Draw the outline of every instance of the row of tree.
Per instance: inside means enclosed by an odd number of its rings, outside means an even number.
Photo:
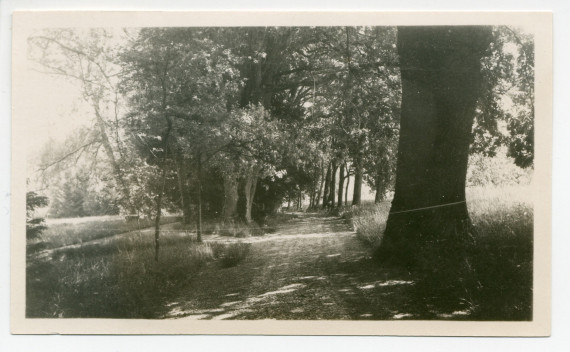
[[[477,46],[472,33],[455,34],[453,27],[434,27],[444,42],[442,54],[433,51],[443,45],[430,42],[431,31],[399,31],[394,27],[276,27],[210,28],[148,28],[118,32],[102,29],[76,30],[44,30],[29,38],[31,56],[41,70],[74,81],[92,112],[92,123],[61,144],[48,144],[39,160],[38,178],[51,190],[56,210],[70,204],[64,196],[79,179],[84,181],[82,201],[98,211],[155,216],[157,243],[161,210],[181,211],[187,224],[193,217],[200,237],[202,216],[216,216],[227,222],[239,218],[246,222],[276,210],[285,199],[299,201],[307,195],[311,207],[337,207],[348,201],[348,180],[354,180],[352,204],[360,204],[363,181],[375,189],[378,202],[395,183],[396,152],[399,148],[398,169],[405,169],[405,164],[438,163],[464,158],[452,155],[436,162],[428,151],[436,142],[442,151],[458,152],[449,137],[452,133],[436,136],[430,130],[425,103],[440,89],[434,114],[452,114],[444,108],[447,101],[461,101],[459,86],[467,79],[475,82],[472,98],[474,123],[465,122],[461,153],[476,152],[491,156],[500,145],[507,145],[518,166],[532,166],[533,136],[533,38],[508,27],[485,28],[486,38]],[[450,85],[441,67],[453,67],[467,58],[482,67],[481,77],[461,76]],[[410,175],[411,179],[399,177],[395,187],[402,183],[430,187],[414,180],[449,179],[443,167],[432,175]],[[413,122],[415,133],[404,134],[404,107],[410,115],[426,117]],[[477,55],[452,56],[450,44],[476,49]],[[406,33],[429,44],[428,48],[406,45]],[[402,83],[407,83],[415,95],[402,95]],[[454,129],[454,119],[442,121]],[[82,215],[60,211],[59,215]],[[410,189],[410,198],[419,190]],[[479,72],[477,66],[467,68]]]

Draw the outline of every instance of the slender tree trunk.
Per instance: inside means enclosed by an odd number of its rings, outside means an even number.
[[[346,167],[346,176],[347,178],[345,192],[345,206],[348,205],[348,192],[350,181],[350,170],[347,164]]]
[[[196,220],[197,242],[202,243],[202,157],[201,153],[198,153],[197,158],[197,213]]]
[[[161,186],[158,196],[157,194],[156,205],[155,228],[155,234],[154,238],[155,240],[155,261],[158,261],[159,257],[160,243],[160,224],[162,208],[162,200],[164,192],[166,179],[166,160],[164,160],[161,176]]]
[[[331,209],[335,207],[336,183],[336,179],[337,167],[336,162],[333,162],[332,165],[331,179],[331,183],[329,189],[329,205]]]
[[[316,207],[320,206],[319,205],[322,193],[325,180],[325,174],[323,162],[321,160],[321,176],[319,186],[318,193],[316,196],[315,208]]]
[[[223,178],[224,180],[224,202],[222,212],[222,218],[225,223],[235,218],[237,213],[238,193],[238,180],[231,174],[224,174]]]
[[[190,198],[186,174],[185,170],[186,170],[185,164],[183,158],[179,158],[181,159],[176,160],[177,176],[178,185],[180,196],[180,205],[183,212],[183,224],[189,224],[191,219],[191,209]]]
[[[354,187],[353,194],[352,205],[360,205],[361,203],[361,193],[363,173],[362,166],[362,157],[360,152],[355,161]]]
[[[251,217],[254,196],[255,194],[258,178],[258,171],[259,171],[257,166],[251,166],[245,180],[244,184],[245,206],[245,210],[244,219],[247,224],[252,223],[252,215]]]
[[[341,207],[343,203],[343,194],[344,188],[345,172],[344,174],[345,168],[345,166],[342,162],[339,168],[339,179],[338,194],[338,198],[337,207]]]
[[[331,164],[329,163],[326,174],[325,181],[323,197],[323,208],[326,208],[329,204],[329,190],[331,182]]]
[[[474,230],[468,214],[465,197],[465,183],[471,132],[481,81],[480,61],[490,41],[490,27],[399,27],[398,32],[398,51],[400,58],[402,82],[401,125],[398,152],[395,193],[382,242],[375,254],[382,260],[393,260],[437,274],[437,282],[442,288],[466,283],[457,279],[469,271],[468,249],[474,242]]]

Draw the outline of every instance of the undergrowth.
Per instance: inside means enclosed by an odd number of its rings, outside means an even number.
[[[475,245],[471,248],[469,253],[472,277],[455,279],[476,282],[466,291],[461,293],[461,297],[454,297],[462,301],[469,311],[468,319],[485,320],[532,320],[533,224],[533,209],[528,190],[523,187],[476,187],[467,190],[467,202],[470,216],[476,231]],[[359,238],[370,247],[380,245],[390,207],[389,201],[378,204],[367,203],[359,207],[345,208],[340,215],[352,224]],[[438,292],[440,280],[430,280],[430,276],[422,272],[417,287],[419,297],[429,292]],[[420,304],[428,304],[435,313],[438,309],[432,301],[420,297]],[[426,266],[437,267],[439,258],[433,255],[434,262]],[[443,306],[447,302],[438,302]]]

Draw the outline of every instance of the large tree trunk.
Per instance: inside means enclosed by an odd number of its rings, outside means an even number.
[[[398,52],[400,57],[402,88],[401,122],[397,166],[395,193],[382,242],[375,254],[382,260],[394,260],[425,272],[438,273],[438,284],[445,286],[444,280],[455,280],[470,267],[466,260],[468,247],[474,242],[473,229],[467,210],[465,199],[465,183],[471,131],[481,80],[480,60],[490,41],[490,29],[486,27],[399,27],[398,32]]]
[[[225,223],[235,218],[237,214],[238,192],[238,180],[233,175],[229,174],[224,174],[224,202],[222,212],[222,218]]]

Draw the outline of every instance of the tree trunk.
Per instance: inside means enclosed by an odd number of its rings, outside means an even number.
[[[191,217],[190,196],[187,181],[185,164],[183,158],[179,158],[176,162],[176,167],[177,179],[180,196],[180,205],[183,212],[183,224],[190,224]]]
[[[199,153],[197,157],[197,209],[196,224],[197,238],[197,242],[202,243],[202,159],[202,155]]]
[[[321,175],[319,187],[318,192],[316,196],[315,207],[318,207],[320,202],[320,200],[322,193],[325,180],[325,175],[324,166],[321,160]]]
[[[420,270],[437,274],[436,282],[442,287],[457,285],[470,266],[467,260],[467,249],[474,241],[472,224],[469,217],[465,200],[465,182],[472,125],[481,82],[480,60],[490,41],[490,27],[399,27],[398,32],[398,51],[400,58],[402,86],[401,122],[397,164],[395,193],[382,242],[375,252],[379,259],[396,261]]]
[[[345,191],[345,206],[348,205],[348,192],[350,181],[350,170],[347,164],[346,167],[346,175],[347,179]]]
[[[248,224],[252,222],[252,218],[251,214],[254,196],[255,194],[258,178],[258,170],[257,166],[251,166],[244,183],[245,208],[244,221]]]
[[[103,148],[113,170],[113,175],[119,189],[122,194],[122,202],[130,216],[131,215],[137,213],[136,207],[132,202],[130,195],[130,190],[125,180],[123,172],[118,161],[116,160],[114,151],[108,136],[104,120],[99,111],[98,102],[93,101],[93,105],[95,110],[96,124],[99,130]]]
[[[362,157],[359,152],[359,154],[355,162],[354,186],[353,193],[352,205],[360,205],[361,203],[361,193],[363,173],[362,166]]]
[[[375,199],[375,204],[377,204],[381,202],[384,198],[384,189],[382,186],[382,178],[380,174],[377,174],[375,180],[375,186],[376,190]]]
[[[329,204],[329,191],[331,180],[331,164],[329,163],[326,174],[325,179],[324,189],[323,198],[323,208],[326,208]]]
[[[163,164],[162,172],[161,177],[162,184],[158,195],[157,196],[156,205],[155,228],[155,237],[154,235],[155,243],[155,261],[158,261],[159,257],[160,243],[160,224],[162,208],[162,200],[164,192],[165,187],[166,175],[166,159]]]
[[[224,202],[222,212],[222,218],[225,223],[235,218],[237,214],[238,192],[238,181],[233,175],[229,174],[224,174],[223,178],[224,180]]]
[[[344,186],[345,172],[344,174],[345,168],[345,166],[342,162],[340,166],[339,177],[338,196],[338,198],[337,207],[341,207],[343,203],[343,196]]]
[[[336,162],[333,162],[332,165],[331,177],[331,181],[329,189],[329,205],[330,209],[335,207],[336,183],[336,177],[337,167]]]

